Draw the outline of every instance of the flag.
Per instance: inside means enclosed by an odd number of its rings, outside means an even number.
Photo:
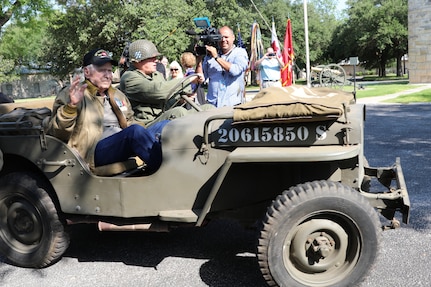
[[[239,24],[238,25],[238,33],[237,42],[237,46],[241,48],[244,48],[244,44],[242,40],[240,29]]]
[[[256,70],[255,62],[264,56],[264,49],[259,25],[256,21],[252,24],[251,33],[251,52],[249,64],[249,69],[253,71]]]
[[[273,49],[277,56],[277,57],[281,57],[282,56],[281,52],[280,45],[277,35],[276,31],[275,26],[274,20],[272,20],[271,42],[271,46]]]
[[[291,21],[289,18],[287,21],[285,38],[284,40],[283,59],[283,63],[284,61],[285,65],[282,69],[281,74],[282,82],[282,86],[288,86],[292,85],[293,75],[293,71],[294,51],[293,47],[292,34]]]

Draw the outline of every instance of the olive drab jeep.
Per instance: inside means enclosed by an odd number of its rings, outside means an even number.
[[[383,230],[400,226],[402,222],[408,224],[410,202],[399,159],[390,167],[369,167],[364,154],[364,132],[365,106],[358,104],[350,93],[324,88],[309,88],[298,86],[285,88],[267,88],[258,93],[253,100],[238,106],[201,111],[173,120],[165,126],[161,136],[163,159],[160,169],[150,175],[145,172],[145,164],[134,159],[91,170],[79,154],[65,143],[44,132],[43,119],[35,122],[31,112],[19,119],[0,119],[0,252],[12,264],[23,267],[42,268],[59,261],[70,244],[66,226],[81,223],[95,223],[101,231],[131,230],[138,231],[169,231],[171,227],[204,227],[204,223],[221,218],[230,218],[248,225],[259,223],[260,233],[256,250],[259,266],[265,281],[271,286],[352,286],[363,280],[376,260]],[[180,97],[188,101],[180,92],[165,101]]]

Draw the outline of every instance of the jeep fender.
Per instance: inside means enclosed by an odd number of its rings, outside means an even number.
[[[351,146],[318,146],[310,148],[306,147],[281,147],[277,148],[271,147],[256,147],[238,148],[229,154],[220,170],[215,182],[205,203],[196,225],[199,226],[203,223],[206,216],[210,210],[216,196],[233,163],[252,162],[306,162],[329,161],[333,161],[351,158],[358,156],[360,159],[362,150],[360,145],[353,145]]]

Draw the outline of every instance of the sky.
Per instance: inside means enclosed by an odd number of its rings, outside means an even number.
[[[346,8],[346,3],[345,5],[346,0],[339,0],[335,2],[338,2],[337,9],[340,13]]]
[[[339,10],[341,11],[346,8],[345,2],[347,1],[343,0],[339,0],[337,1],[338,3],[338,8],[337,6],[338,10]]]

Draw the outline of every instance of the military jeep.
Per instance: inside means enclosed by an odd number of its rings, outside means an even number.
[[[161,135],[163,159],[161,167],[151,175],[145,173],[145,163],[137,163],[136,159],[91,170],[76,151],[60,140],[45,133],[42,122],[38,124],[23,117],[15,121],[0,122],[0,252],[13,265],[42,269],[60,260],[69,243],[68,226],[81,223],[94,223],[102,231],[168,231],[173,227],[204,227],[208,221],[229,218],[260,229],[256,251],[259,265],[264,278],[269,286],[352,286],[363,280],[376,260],[383,230],[401,226],[399,218],[407,225],[409,216],[409,199],[399,159],[392,166],[374,168],[368,166],[364,153],[364,135],[365,105],[356,104],[352,94],[323,88],[308,89],[299,85],[286,88],[270,88],[260,91],[253,100],[237,107],[226,107],[199,112],[173,120],[165,126]]]

